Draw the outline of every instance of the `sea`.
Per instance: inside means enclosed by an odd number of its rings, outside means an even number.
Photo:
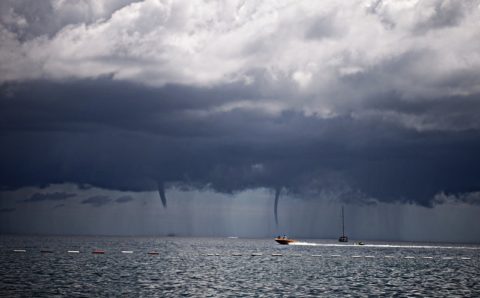
[[[388,296],[407,297],[480,297],[480,245],[414,243],[368,242],[363,245],[356,245],[353,241],[343,245],[333,240],[301,240],[294,245],[279,245],[272,239],[156,237],[13,236],[0,236],[0,296],[5,297],[368,297]],[[94,251],[105,253],[94,255]]]

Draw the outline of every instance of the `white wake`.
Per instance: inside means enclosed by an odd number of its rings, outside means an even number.
[[[322,245],[317,243],[303,242],[294,242],[289,244],[290,245],[306,246],[318,246]]]
[[[324,243],[302,242],[295,242],[288,245],[295,246],[312,246],[335,247],[362,247],[385,248],[407,248],[412,249],[410,248],[417,249],[463,249],[480,250],[480,247],[470,246],[453,246],[431,245],[412,245],[390,244],[366,244],[362,245],[354,244],[344,244]]]

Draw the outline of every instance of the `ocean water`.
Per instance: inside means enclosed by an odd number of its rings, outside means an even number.
[[[46,237],[0,236],[0,297],[97,297],[101,296],[118,297],[239,297],[243,296],[268,297],[280,296],[297,297],[357,297],[361,296],[480,297],[480,247],[471,245],[438,245],[411,243],[369,243],[365,246],[341,245],[332,240],[313,240],[303,241],[297,245],[281,246],[270,239],[191,238],[169,237],[164,238],[112,237]],[[106,251],[103,255],[91,254],[96,248]],[[159,255],[148,255],[149,251],[157,251]],[[68,253],[69,249],[80,253]]]

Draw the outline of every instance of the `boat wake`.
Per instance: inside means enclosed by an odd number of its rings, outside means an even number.
[[[385,244],[366,244],[362,246],[366,246],[368,247],[389,248],[404,248],[425,249],[469,249],[476,250],[480,249],[480,247],[466,246],[452,246],[432,245],[405,245]]]
[[[421,249],[465,249],[480,250],[480,247],[460,246],[453,246],[431,245],[407,245],[385,244],[366,244],[362,245],[354,244],[343,244],[323,243],[301,242],[296,242],[288,244],[291,246],[293,245],[300,246],[312,246],[335,247],[359,247],[382,248],[398,248]]]
[[[322,245],[317,243],[303,242],[295,242],[288,244],[290,245],[305,246],[320,246]]]

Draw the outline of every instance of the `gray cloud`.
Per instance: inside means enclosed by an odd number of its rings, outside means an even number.
[[[425,34],[427,30],[435,30],[442,29],[446,27],[454,27],[460,25],[464,19],[468,11],[477,9],[478,5],[478,1],[470,0],[460,2],[450,1],[424,1],[412,2],[409,4],[399,2],[395,3],[387,1],[377,0],[368,5],[368,11],[378,17],[391,30],[398,26],[404,26],[419,34]],[[399,17],[399,13],[405,14]]]
[[[115,201],[115,202],[120,203],[126,203],[131,201],[134,199],[130,196],[120,196],[122,197],[118,197]]]
[[[479,205],[480,203],[480,192],[478,191],[474,191],[476,192],[458,193],[450,194],[443,192],[436,194],[433,201],[438,204],[451,203],[461,203],[474,204]]]
[[[0,124],[3,164],[0,168],[0,180],[4,189],[72,182],[79,185],[131,191],[162,190],[172,184],[227,193],[260,187],[282,190],[282,194],[311,198],[326,196],[348,201],[413,202],[430,207],[439,193],[458,194],[479,191],[480,107],[480,67],[478,33],[479,1],[468,1],[457,4],[448,1],[414,2],[363,1],[322,3],[303,1],[292,6],[279,2],[206,3],[178,2],[171,4],[153,0],[134,3],[113,1],[101,4],[85,1],[77,5],[38,3],[38,23],[23,2],[5,2],[1,17],[0,45]],[[111,200],[104,198],[85,203],[99,206]]]
[[[21,0],[7,0],[0,3],[0,23],[10,30],[18,34],[21,40],[28,40],[45,35],[51,38],[65,27],[74,25],[85,24],[90,24],[102,19],[108,18],[113,12],[135,1],[127,0],[108,0],[99,2],[95,1],[85,0],[72,2],[68,1],[53,1],[41,0],[32,2]]]
[[[65,200],[76,196],[76,194],[63,192],[55,192],[51,193],[34,193],[34,194],[30,196],[30,198],[24,200],[23,202],[33,202],[54,201],[63,201]]]
[[[94,207],[100,207],[105,205],[111,202],[111,199],[107,197],[109,196],[104,196],[98,195],[100,196],[93,196],[86,199],[81,202],[82,204],[86,204],[90,205]]]

